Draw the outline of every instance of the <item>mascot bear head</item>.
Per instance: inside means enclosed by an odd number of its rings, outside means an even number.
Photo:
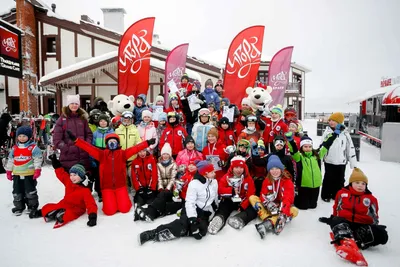
[[[121,116],[124,111],[133,111],[134,107],[134,103],[135,99],[133,95],[127,96],[123,94],[120,94],[116,96],[113,99],[108,102],[108,108],[112,113],[115,116]]]
[[[257,87],[248,87],[246,90],[248,97],[247,97],[250,101],[250,105],[254,111],[258,110],[263,111],[267,108],[268,108],[269,104],[272,103],[272,98],[270,93],[272,92],[272,88],[269,86],[265,87],[267,88]]]

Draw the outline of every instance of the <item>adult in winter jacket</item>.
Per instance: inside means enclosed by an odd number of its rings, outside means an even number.
[[[150,154],[153,154],[155,148],[158,144],[157,130],[156,129],[153,122],[152,121],[152,112],[148,110],[143,110],[142,115],[142,120],[138,126],[137,127],[141,139],[144,140],[148,140],[154,138],[156,139],[156,143],[148,148]]]
[[[114,133],[107,135],[105,140],[107,148],[103,150],[96,147],[74,136],[71,132],[67,132],[70,137],[78,147],[90,153],[91,156],[99,162],[100,166],[99,170],[100,176],[100,186],[102,191],[103,201],[103,212],[107,215],[112,215],[119,211],[122,213],[128,213],[132,205],[128,194],[126,182],[126,162],[133,155],[146,148],[155,142],[155,139],[148,140],[138,144],[125,150],[121,149],[119,136]]]
[[[300,209],[312,209],[316,208],[321,184],[322,184],[321,163],[320,159],[323,158],[336,138],[336,134],[331,135],[323,144],[319,150],[319,152],[313,150],[313,143],[311,138],[305,135],[301,138],[300,147],[300,152],[297,148],[297,144],[293,138],[293,133],[289,131],[286,135],[288,141],[288,145],[293,158],[297,164],[297,175],[295,183],[297,190],[297,194],[295,198],[295,206]]]
[[[84,185],[85,179],[85,169],[82,165],[78,164],[75,165],[70,168],[69,173],[65,171],[61,164],[57,159],[55,154],[50,156],[56,176],[65,187],[65,194],[62,200],[57,203],[50,203],[43,206],[41,210],[38,210],[34,213],[30,215],[30,218],[34,218],[43,217],[46,222],[55,221],[54,228],[58,228],[78,218],[87,211],[88,219],[87,225],[91,227],[97,225],[97,206],[89,188]]]
[[[177,174],[177,166],[172,156],[171,145],[170,147],[169,143],[165,143],[161,150],[161,157],[159,158],[159,162],[157,163],[158,177],[158,189],[160,192],[163,191],[171,191],[175,181]]]
[[[288,219],[296,217],[298,213],[298,209],[293,206],[295,193],[294,189],[294,185],[290,177],[286,176],[284,172],[284,167],[281,161],[275,154],[269,157],[267,166],[268,174],[262,185],[260,196],[251,196],[249,200],[254,209],[257,211],[258,215],[263,222],[259,224],[256,224],[256,228],[259,233],[261,238],[263,239],[267,233],[272,231],[278,234],[282,231]]]
[[[179,125],[178,116],[176,112],[169,112],[167,115],[168,119],[168,123],[167,127],[163,132],[160,139],[160,148],[162,148],[163,147],[165,143],[169,143],[172,149],[172,155],[175,159],[176,157],[180,151],[184,149],[183,143],[185,138],[186,135],[187,137],[187,133],[186,131],[183,127]]]
[[[147,150],[143,150],[138,153],[138,157],[132,162],[131,174],[132,184],[136,192],[134,198],[134,202],[142,205],[152,202],[156,196],[157,190],[157,184],[158,180],[157,177],[158,173],[156,160],[154,158],[152,154],[148,154]]]
[[[210,111],[206,108],[201,108],[198,114],[198,121],[194,123],[192,130],[192,136],[196,143],[196,150],[198,151],[202,151],[206,145],[207,141],[207,134],[210,129],[214,127],[210,119],[211,118],[210,113]]]
[[[388,235],[385,225],[380,225],[378,213],[379,209],[377,199],[368,188],[368,179],[364,173],[358,168],[354,168],[349,180],[349,185],[343,188],[337,193],[331,218],[320,218],[320,221],[328,223],[330,226],[334,235],[333,241],[339,245],[338,250],[343,243],[344,239],[354,239],[359,248],[364,249],[381,244],[386,244],[388,240]]]
[[[225,117],[223,117],[219,120],[218,125],[219,125],[218,130],[218,137],[219,135],[218,141],[222,143],[226,146],[236,145],[235,144],[235,142],[236,138],[234,132],[231,128],[231,123],[229,123],[229,119]]]
[[[136,100],[136,104],[133,111],[134,117],[134,121],[135,125],[139,125],[141,123],[142,119],[142,113],[144,110],[148,110],[148,108],[146,104],[146,100],[147,98],[145,94],[139,94]]]
[[[178,169],[182,169],[185,170],[189,163],[189,162],[199,160],[203,160],[203,156],[201,152],[198,152],[195,148],[195,141],[192,136],[187,136],[184,141],[185,149],[179,152],[177,157],[176,159],[176,163],[178,167]]]
[[[220,111],[220,98],[213,88],[213,83],[211,79],[208,79],[205,83],[205,89],[203,93],[201,94],[204,96],[207,105],[211,103],[214,103],[217,111]]]
[[[55,126],[53,134],[53,142],[56,149],[60,149],[60,162],[67,171],[74,165],[79,163],[84,165],[86,169],[89,169],[90,165],[88,153],[75,146],[73,142],[69,139],[66,133],[68,129],[70,131],[77,137],[84,140],[89,143],[91,143],[93,135],[89,127],[87,119],[88,119],[88,115],[80,106],[80,99],[79,95],[67,95],[67,106],[62,108],[62,113]]]
[[[325,140],[327,137],[335,132],[338,136],[333,143],[324,158],[325,168],[325,172],[322,187],[321,198],[328,203],[330,200],[335,198],[337,192],[344,186],[345,178],[345,171],[347,163],[349,162],[352,169],[357,165],[355,149],[350,135],[343,125],[344,121],[344,115],[341,113],[333,113],[329,118],[329,124],[322,136],[322,140]]]
[[[202,239],[207,233],[208,222],[210,217],[217,207],[218,195],[218,185],[215,179],[215,174],[213,165],[206,161],[201,161],[196,164],[197,168],[197,172],[189,185],[187,192],[185,206],[182,211],[180,218],[168,224],[159,226],[155,229],[143,232],[139,236],[139,241],[141,245],[148,241],[164,241],[171,240],[185,236],[191,236],[198,240]]]
[[[184,208],[185,201],[188,187],[189,183],[192,181],[197,170],[197,168],[193,160],[188,165],[185,173],[179,180],[175,180],[175,183],[173,192],[169,191],[164,191],[158,194],[155,200],[145,208],[139,205],[135,210],[135,216],[133,220],[152,221],[159,217],[163,216],[177,213],[180,209]]]
[[[129,111],[126,111],[122,113],[121,120],[121,124],[115,131],[115,133],[119,136],[121,148],[124,150],[132,147],[142,142],[139,132],[137,128],[133,123],[133,113]],[[128,165],[130,165],[130,162],[136,158],[136,155],[133,155],[132,157],[128,159]]]
[[[255,194],[254,182],[250,175],[244,158],[240,156],[236,156],[231,161],[230,167],[227,173],[219,180],[218,187],[218,195],[222,198],[217,211],[208,228],[208,232],[211,234],[216,234],[222,229],[226,222],[232,227],[236,229],[241,229],[251,221],[257,217],[257,214],[253,208],[249,204],[249,197]],[[240,210],[239,214],[229,217],[231,213],[236,210]]]

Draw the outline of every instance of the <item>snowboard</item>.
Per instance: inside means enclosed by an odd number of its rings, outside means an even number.
[[[336,254],[342,258],[348,261],[357,265],[358,266],[368,266],[368,264],[363,255],[361,251],[358,247],[354,239],[348,238],[344,238],[346,239],[341,240],[339,245],[335,243],[334,244],[336,250]],[[333,241],[334,239],[334,235],[331,231],[330,236]]]

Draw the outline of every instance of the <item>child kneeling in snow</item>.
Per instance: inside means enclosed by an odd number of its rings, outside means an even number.
[[[84,167],[80,164],[76,164],[71,167],[68,173],[65,171],[55,154],[48,157],[50,158],[57,177],[65,186],[65,196],[60,202],[47,204],[43,206],[41,210],[37,210],[30,214],[30,218],[36,218],[43,217],[46,222],[56,221],[54,228],[58,228],[78,218],[85,213],[86,209],[88,214],[88,220],[87,225],[91,227],[96,225],[97,221],[97,206],[89,188],[83,183],[86,179],[85,174],[86,172]]]
[[[185,236],[191,236],[198,240],[207,234],[208,221],[212,214],[217,209],[218,191],[218,185],[215,179],[215,173],[213,165],[206,161],[201,161],[197,163],[197,171],[193,179],[189,184],[187,192],[185,206],[182,210],[181,217],[168,224],[159,226],[155,229],[142,232],[139,236],[139,241],[141,245],[148,241],[165,241],[174,239]]]
[[[379,225],[378,206],[378,201],[372,194],[367,187],[368,179],[360,169],[354,168],[349,180],[349,185],[338,191],[333,208],[333,215],[329,218],[320,217],[320,221],[330,224],[334,237],[334,242],[341,245],[341,241],[347,238],[356,240],[355,241],[360,249],[366,249],[371,246],[382,245],[387,243],[388,239],[388,234],[384,225]]]
[[[126,183],[126,163],[128,159],[140,151],[155,143],[156,140],[154,138],[140,143],[125,150],[121,149],[119,136],[114,133],[108,134],[105,139],[106,149],[102,150],[73,135],[73,132],[67,131],[69,138],[74,142],[76,146],[90,154],[95,159],[99,162],[100,186],[103,198],[103,212],[107,215],[112,215],[119,211],[122,213],[126,213],[130,211],[132,204],[130,200]]]
[[[259,224],[256,224],[256,228],[263,240],[267,232],[273,231],[278,234],[282,231],[286,222],[297,216],[298,212],[297,208],[293,206],[294,200],[294,186],[290,177],[285,176],[284,172],[284,166],[277,155],[271,155],[268,160],[267,168],[268,174],[263,183],[260,197],[252,195],[249,200],[254,209],[258,212],[258,215],[263,222]]]

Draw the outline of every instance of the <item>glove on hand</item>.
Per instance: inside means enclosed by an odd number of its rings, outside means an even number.
[[[91,227],[95,226],[97,223],[97,214],[95,213],[90,213],[88,217],[89,219],[87,223],[88,226]]]
[[[36,169],[34,172],[33,179],[35,180],[39,178],[41,174],[41,169]]]
[[[285,133],[285,136],[288,142],[289,141],[290,142],[294,140],[293,132],[289,132]]]
[[[193,237],[198,240],[202,239],[202,235],[201,235],[199,227],[199,222],[198,224],[197,218],[193,217],[189,218],[189,223],[190,231]]]
[[[6,175],[8,180],[11,181],[13,180],[12,172],[10,171],[6,171]]]
[[[53,168],[56,169],[62,167],[61,163],[60,162],[57,158],[56,154],[53,154],[49,156],[50,161],[51,160]]]
[[[150,138],[152,139],[147,140],[147,143],[149,146],[155,144],[156,143],[156,139],[154,138]]]
[[[71,141],[75,142],[77,139],[77,137],[69,130],[66,131],[66,132],[68,136],[71,140]]]

